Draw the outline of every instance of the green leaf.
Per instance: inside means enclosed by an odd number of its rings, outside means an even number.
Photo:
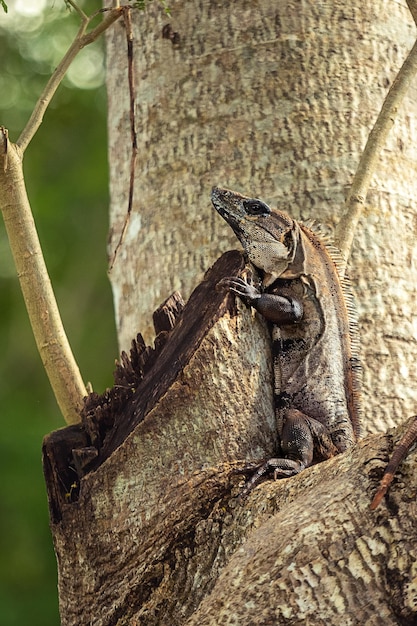
[[[171,10],[169,6],[167,4],[165,0],[160,0],[164,8],[164,10],[167,16],[171,16]]]
[[[5,13],[9,12],[8,11],[8,7],[6,3],[5,4],[4,0],[0,0],[0,3],[3,8]]]

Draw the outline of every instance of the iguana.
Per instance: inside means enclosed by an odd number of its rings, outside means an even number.
[[[253,488],[266,473],[273,472],[275,477],[292,476],[313,463],[329,458],[353,445],[360,435],[360,371],[356,326],[353,316],[352,299],[344,281],[338,275],[337,251],[329,246],[316,232],[282,212],[270,209],[262,200],[245,196],[227,189],[213,188],[211,198],[214,207],[232,228],[240,241],[249,260],[262,276],[260,288],[240,277],[222,279],[221,285],[236,294],[259,313],[271,324],[274,377],[274,396],[279,442],[276,457],[263,461],[244,488],[245,494]]]

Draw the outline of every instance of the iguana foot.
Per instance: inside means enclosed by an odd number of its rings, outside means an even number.
[[[269,474],[273,472],[273,478],[275,479],[293,476],[307,467],[301,462],[283,458],[271,458],[261,464],[246,483],[240,495],[241,499],[245,497]],[[254,469],[253,465],[247,468],[248,471],[242,471],[242,474]]]
[[[283,417],[283,426],[281,436],[280,453],[283,457],[271,458],[259,464],[252,476],[246,484],[242,492],[242,497],[246,496],[266,475],[272,473],[275,479],[292,476],[300,472],[317,460],[329,459],[338,452],[326,427],[319,421],[304,414],[296,409],[288,409]]]

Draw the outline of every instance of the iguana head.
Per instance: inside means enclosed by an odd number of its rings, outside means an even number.
[[[299,238],[299,226],[287,215],[279,211],[273,211],[261,200],[244,196],[230,190],[214,187],[211,194],[211,199],[214,207],[218,212],[229,224],[235,232],[251,262],[258,268],[265,272],[264,284],[269,285],[279,277],[293,277],[291,267],[296,255]]]

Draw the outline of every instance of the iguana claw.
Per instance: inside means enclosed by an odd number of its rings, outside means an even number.
[[[273,471],[273,477],[275,479],[293,476],[307,467],[301,461],[293,461],[289,459],[275,458],[271,458],[261,464],[252,476],[246,483],[242,490],[240,497],[245,498],[261,481],[268,474]]]
[[[254,300],[261,298],[261,293],[252,285],[247,282],[243,279],[239,277],[229,277],[221,280],[218,284],[219,287],[224,287],[228,289],[242,298],[250,305]]]

